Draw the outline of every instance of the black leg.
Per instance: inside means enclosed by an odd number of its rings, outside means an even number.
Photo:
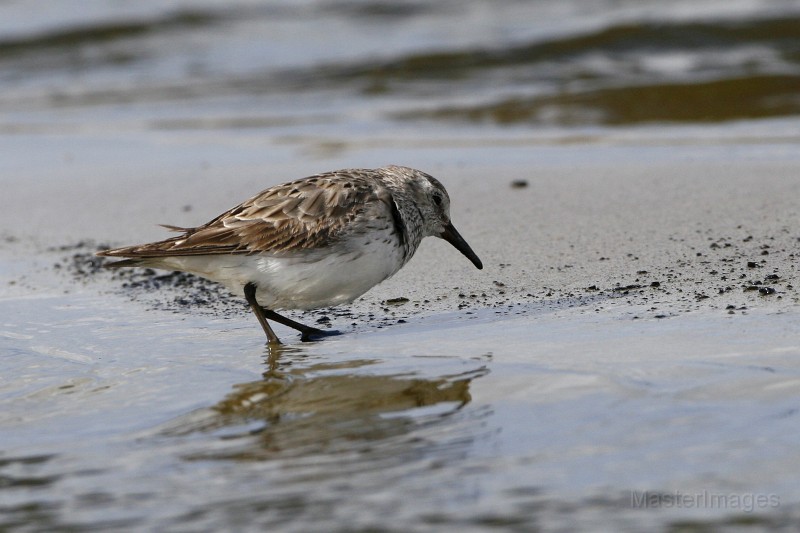
[[[265,316],[267,318],[286,326],[301,332],[301,340],[305,342],[311,341],[315,338],[322,337],[339,333],[337,332],[329,332],[305,325],[283,316],[274,311],[262,307],[261,309]]]
[[[247,283],[244,287],[244,295],[247,301],[267,336],[269,344],[281,344],[278,338],[267,321],[266,314],[271,312],[261,307],[256,300],[256,285],[252,283]]]

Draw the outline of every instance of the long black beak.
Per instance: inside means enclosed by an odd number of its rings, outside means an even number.
[[[474,264],[479,269],[483,268],[482,262],[462,237],[451,223],[448,223],[444,231],[439,236],[451,244]]]

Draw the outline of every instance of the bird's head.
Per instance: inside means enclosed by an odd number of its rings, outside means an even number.
[[[406,167],[391,166],[383,167],[400,180],[411,181],[413,185],[410,189],[412,197],[410,198],[418,210],[423,223],[423,235],[439,237],[450,243],[474,264],[478,269],[482,269],[482,262],[452,224],[450,217],[450,198],[445,188],[438,180],[423,172]]]

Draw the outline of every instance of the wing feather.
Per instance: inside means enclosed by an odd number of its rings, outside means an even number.
[[[169,229],[183,231],[182,235],[153,243],[105,251],[101,255],[138,258],[222,254],[252,254],[266,252],[279,254],[291,249],[309,249],[326,245],[344,237],[352,230],[354,222],[363,218],[384,217],[391,222],[391,209],[394,204],[390,191],[365,170],[318,175],[269,188],[202,226],[185,229],[169,226]]]

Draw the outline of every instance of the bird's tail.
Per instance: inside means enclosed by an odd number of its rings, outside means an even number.
[[[125,258],[123,260],[107,263],[103,265],[106,268],[111,268],[142,266],[144,258],[134,257],[139,255],[141,246],[130,246],[120,248],[104,250],[96,252],[95,255],[101,257]]]
[[[106,263],[102,266],[105,268],[111,268],[128,267],[143,266],[143,259],[125,259],[123,260],[117,261],[109,263]],[[97,255],[102,255],[98,253]]]

